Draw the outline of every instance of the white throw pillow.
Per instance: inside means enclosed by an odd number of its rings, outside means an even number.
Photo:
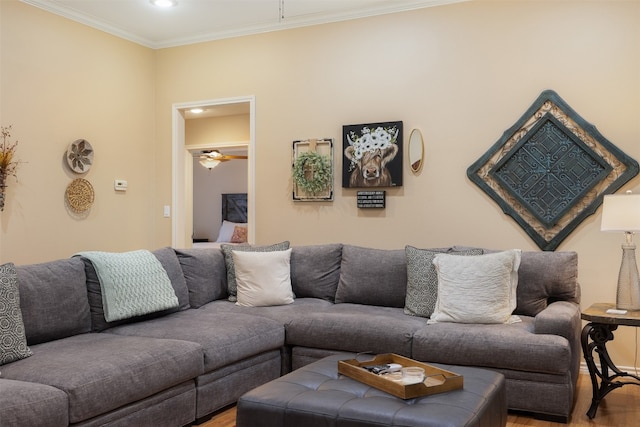
[[[244,306],[267,306],[291,304],[294,300],[290,275],[290,258],[292,249],[282,251],[258,252],[232,251],[237,287],[237,305]]]
[[[520,321],[520,317],[511,315],[517,304],[517,298],[516,294],[518,279],[518,270],[521,258],[521,250],[514,249],[507,251],[489,254],[473,256],[460,256],[444,254],[436,255],[433,262],[438,275],[438,294],[435,310],[428,323],[446,322],[495,324],[500,323],[512,323]]]
[[[241,227],[247,227],[247,223],[237,223],[224,220],[220,228],[218,236],[216,242],[230,242],[235,228],[236,226]]]

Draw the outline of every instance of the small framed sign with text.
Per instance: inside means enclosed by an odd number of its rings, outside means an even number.
[[[357,208],[385,208],[386,200],[386,191],[357,191]]]

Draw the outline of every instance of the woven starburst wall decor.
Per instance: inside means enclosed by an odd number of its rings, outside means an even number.
[[[521,118],[480,158],[467,169],[467,176],[499,205],[503,211],[517,222],[542,250],[553,250],[586,218],[595,212],[602,202],[604,195],[612,193],[638,174],[639,168],[638,162],[628,156],[605,138],[596,128],[581,117],[554,91],[548,90],[543,92]]]

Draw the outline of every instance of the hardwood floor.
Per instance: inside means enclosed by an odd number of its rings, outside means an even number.
[[[640,386],[627,385],[610,393],[600,404],[595,418],[591,420],[585,415],[591,403],[592,393],[590,379],[587,374],[581,374],[578,381],[578,390],[576,402],[569,424],[562,424],[537,420],[529,416],[509,413],[507,427],[558,427],[564,425],[575,427],[597,426],[601,427],[630,427],[640,425]],[[204,427],[235,427],[236,408],[232,407],[217,414],[209,421],[200,426]]]

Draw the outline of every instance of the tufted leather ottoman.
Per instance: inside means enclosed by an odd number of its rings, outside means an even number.
[[[343,356],[331,356],[308,365],[250,391],[240,398],[237,405],[237,427],[297,427],[334,426],[338,427],[389,426],[418,427],[443,426],[480,426],[484,427],[505,426],[507,418],[507,404],[505,380],[501,374],[492,371],[475,368],[443,365],[436,366],[464,375],[464,389],[408,400],[403,400],[337,373],[337,360],[347,359]]]

